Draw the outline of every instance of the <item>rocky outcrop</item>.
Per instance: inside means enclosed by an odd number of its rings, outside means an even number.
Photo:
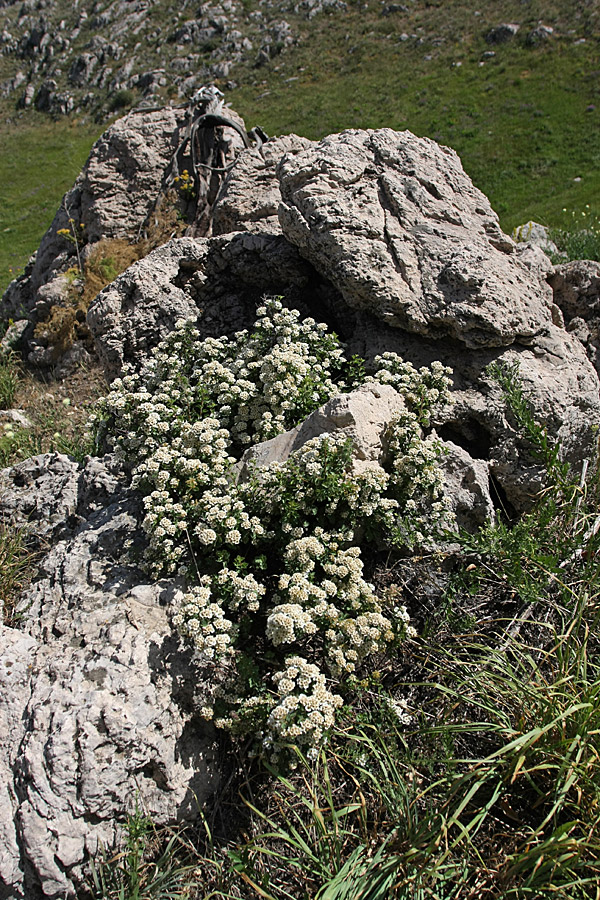
[[[239,233],[211,239],[177,238],[131,267],[100,294],[88,312],[88,322],[99,355],[109,377],[117,376],[125,362],[138,365],[151,349],[171,331],[177,319],[201,317],[204,334],[215,336],[234,332],[252,324],[257,304],[265,294],[281,295],[307,315],[311,308],[310,299],[317,303],[328,287],[318,275],[281,236]]]
[[[311,141],[293,134],[268,141],[259,149],[249,149],[241,153],[236,165],[224,183],[214,209],[212,234],[216,235],[239,231],[274,234],[281,233],[278,216],[281,194],[275,169],[284,155],[295,154],[310,147]]]
[[[254,234],[232,234],[193,243],[174,242],[129,270],[97,298],[87,318],[108,371],[115,375],[125,360],[136,364],[179,315],[197,315],[205,334],[231,333],[250,323],[259,293],[282,293],[289,303],[330,324],[351,351],[369,358],[390,349],[419,366],[438,359],[454,371],[455,404],[437,425],[443,438],[461,446],[473,459],[483,460],[508,506],[524,510],[539,487],[539,467],[526,456],[506,418],[499,389],[484,373],[489,363],[519,364],[524,385],[540,418],[562,442],[567,457],[574,460],[593,451],[591,424],[600,420],[597,377],[577,339],[562,328],[562,316],[545,278],[545,255],[532,247],[527,258],[501,230],[487,199],[470,183],[456,154],[426,139],[385,129],[378,132],[348,132],[313,143],[291,139],[291,147],[274,166],[275,151],[286,147],[276,140],[265,159],[254,150],[244,150],[221,190],[214,214],[218,228],[251,228]],[[272,214],[278,195],[278,224]]]
[[[550,323],[550,292],[543,292],[514,257],[514,243],[500,231],[498,220],[485,197],[471,183],[454,151],[407,132],[398,133],[384,129],[375,132],[349,131],[326,139],[302,152],[283,159],[278,170],[282,199],[279,216],[284,236],[338,288],[351,308],[370,310],[389,325],[435,338],[450,337],[470,348],[527,344]]]
[[[0,882],[13,898],[73,898],[87,858],[116,841],[128,813],[138,806],[157,823],[183,822],[196,816],[198,805],[215,786],[217,774],[211,730],[194,714],[194,698],[201,689],[190,653],[180,648],[170,625],[170,605],[178,586],[174,583],[153,583],[125,556],[125,548],[140,542],[138,501],[127,496],[106,463],[92,460],[81,471],[75,463],[58,455],[34,459],[3,473],[2,511],[18,518],[50,509],[53,521],[29,522],[49,539],[51,529],[64,538],[45,556],[39,579],[20,600],[20,630],[2,627],[2,653],[0,659],[0,765],[2,789],[0,795]]]
[[[502,24],[495,26],[488,31],[485,36],[485,40],[488,44],[493,45],[504,44],[512,40],[516,35],[520,29],[520,25],[515,23],[502,23]]]
[[[298,42],[304,21],[325,12],[345,11],[344,0],[304,0],[296,4],[264,3],[251,10],[240,0],[205,2],[193,9],[185,3],[168,2],[157,10],[144,1],[112,0],[100,6],[90,0],[70,6],[62,2],[50,3],[40,0],[30,3],[26,0],[13,9],[13,3],[6,3],[0,41],[0,54],[8,67],[27,70],[20,79],[7,78],[0,90],[23,106],[35,105],[58,116],[75,110],[105,114],[134,104],[161,105],[167,95],[188,101],[204,83],[229,78],[233,67],[243,62],[260,68]]]
[[[353,352],[369,359],[390,350],[419,367],[437,360],[453,368],[453,401],[431,425],[447,450],[442,462],[447,491],[460,525],[475,530],[501,506],[509,513],[527,509],[540,485],[541,469],[514,428],[488,364],[516,365],[536,415],[574,463],[593,454],[600,417],[599,381],[576,329],[596,321],[599,272],[588,263],[553,269],[542,250],[529,243],[519,249],[501,230],[489,203],[464,174],[457,155],[423,138],[386,129],[335,134],[318,143],[290,136],[239,152],[213,208],[214,236],[175,238],[132,265],[98,295],[88,311],[88,325],[108,375],[119,374],[126,363],[138,366],[181,318],[193,318],[204,335],[230,335],[251,324],[264,294],[282,295],[285,304],[328,324]],[[204,689],[194,658],[173,635],[170,616],[180,585],[176,579],[154,583],[134,564],[142,545],[140,500],[126,491],[126,479],[114,459],[90,460],[81,468],[64,456],[39,457],[3,472],[0,506],[5,516],[30,530],[33,543],[47,547],[38,577],[21,599],[19,630],[4,628],[0,668],[0,767],[3,786],[0,790],[0,896],[33,899],[75,897],[88,857],[115,839],[136,798],[156,823],[188,821],[217,780],[211,733],[196,715]],[[82,220],[89,240],[143,224],[164,187],[165,173],[186,129],[182,111],[133,115],[116,124],[98,144],[65,205]],[[312,436],[341,430],[354,439],[356,469],[381,464],[387,426],[404,402],[390,386],[369,384],[327,403],[292,430],[252,449],[242,463],[242,477],[250,464],[282,460]],[[58,244],[59,215],[24,278],[12,286],[6,303],[20,296],[32,315],[50,308],[65,284],[64,269],[73,252]],[[228,151],[238,153],[240,132],[233,127]]]

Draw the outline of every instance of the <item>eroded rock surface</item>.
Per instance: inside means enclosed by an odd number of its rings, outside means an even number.
[[[256,306],[264,295],[281,295],[306,314],[325,288],[318,275],[281,236],[266,234],[238,233],[209,239],[177,238],[131,267],[99,294],[88,312],[88,322],[101,360],[109,377],[117,375],[126,361],[138,366],[154,346],[170,332],[178,319],[199,319],[205,334],[215,336],[235,332],[252,324]]]
[[[567,330],[577,338],[583,345],[598,374],[600,375],[600,263],[588,260],[580,260],[555,266],[547,277],[553,290],[555,302],[563,313]]]
[[[517,432],[488,365],[516,366],[536,416],[575,464],[593,456],[600,417],[599,379],[581,343],[590,351],[590,329],[598,316],[598,266],[585,263],[550,270],[547,257],[531,244],[519,249],[502,232],[486,198],[469,182],[455,153],[424,139],[385,130],[333,135],[317,144],[290,136],[244,152],[229,175],[214,213],[216,237],[174,239],[128,269],[98,296],[88,312],[89,327],[108,375],[118,375],[126,362],[138,367],[181,318],[194,318],[203,335],[228,335],[251,325],[264,294],[281,294],[285,304],[328,324],[353,352],[369,359],[390,350],[419,367],[438,360],[453,369],[453,402],[432,424],[447,450],[441,466],[459,524],[476,529],[501,505],[509,512],[527,510],[541,484],[542,470]],[[21,900],[74,897],[89,855],[115,838],[138,793],[144,809],[157,823],[187,821],[216,782],[211,733],[195,714],[203,690],[193,657],[172,633],[170,611],[178,582],[151,583],[131,559],[139,556],[141,511],[114,459],[88,460],[83,468],[57,453],[26,462],[1,474],[0,512],[50,546],[37,579],[22,598],[20,630],[3,628],[0,672],[0,895]],[[340,430],[354,438],[356,468],[380,465],[388,422],[404,408],[401,397],[389,386],[367,385],[353,393],[335,398],[291,431],[253,449],[243,463],[281,461],[311,437]],[[9,293],[23,290],[31,311],[48,309],[64,287],[65,256],[56,243],[59,219],[45,238],[35,263]],[[114,136],[99,143],[118,183],[106,183],[107,206],[126,216],[118,194],[147,181],[147,200],[160,182],[143,131],[119,182]],[[96,149],[96,161],[84,171],[72,193],[89,228],[100,234],[108,221],[100,197],[85,203],[85,179],[102,161]],[[164,130],[157,153],[168,156],[180,138],[179,112],[157,115]],[[151,128],[153,112],[141,118]]]
[[[65,196],[59,210],[23,274],[10,284],[0,304],[3,317],[15,317],[27,312],[30,324],[25,336],[31,362],[40,366],[54,366],[59,354],[52,342],[52,329],[35,328],[36,324],[48,321],[53,307],[73,304],[78,295],[72,280],[100,241],[122,240],[134,245],[149,233],[155,243],[166,242],[172,234],[165,224],[177,204],[184,203],[190,229],[198,236],[210,232],[213,205],[226,169],[244,146],[244,123],[234,111],[224,107],[219,91],[207,89],[199,94],[197,103],[188,107],[132,112],[110,126],[93,147],[89,158],[73,187]],[[233,126],[196,127],[197,120],[210,113],[233,122]],[[186,167],[196,178],[187,193],[179,191],[179,182],[174,181]]]
[[[290,135],[268,141],[259,149],[247,149],[241,153],[235,166],[225,181],[217,199],[213,217],[213,235],[241,231],[274,234],[281,233],[278,217],[278,209],[282,198],[276,173],[276,167],[284,155],[296,153],[312,145],[309,140],[295,135]]]
[[[8,896],[25,899],[75,897],[87,858],[98,853],[100,843],[109,848],[119,836],[126,817],[137,805],[158,824],[194,820],[199,805],[217,783],[212,732],[194,713],[198,681],[191,653],[181,649],[170,625],[170,603],[178,586],[173,582],[153,583],[123,554],[127,544],[140,545],[139,512],[136,501],[108,476],[104,477],[105,503],[72,529],[72,535],[56,544],[43,561],[41,575],[21,599],[19,631],[2,626],[2,650],[0,654],[0,770],[3,776],[0,797],[0,827],[3,839],[0,854],[0,880]],[[3,500],[11,510],[23,509],[22,494],[38,498],[37,509],[47,503],[49,480],[29,480],[34,462],[42,469],[43,457],[5,473]],[[91,484],[102,478],[101,465],[93,460],[78,474],[74,463],[67,473],[67,459],[45,460],[55,480],[65,476],[68,508],[84,507]]]
[[[514,242],[500,231],[497,217],[489,203],[464,172],[456,153],[425,138],[384,129],[377,131],[349,131],[329,137],[303,151],[283,159],[278,169],[282,198],[279,214],[283,234],[341,293],[351,308],[368,309],[390,325],[438,338],[453,337],[469,349],[531,342],[551,321],[549,294],[516,259]]]

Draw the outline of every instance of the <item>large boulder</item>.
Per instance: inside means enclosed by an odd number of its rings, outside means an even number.
[[[106,463],[92,459],[83,470],[63,456],[38,457],[3,473],[2,505],[20,519],[31,505],[40,510],[47,507],[53,479],[55,492],[65,487],[65,503],[73,515],[62,531],[63,537],[44,558],[39,578],[21,598],[19,630],[1,626],[0,679],[0,766],[2,786],[0,793],[0,896],[25,899],[75,897],[88,857],[118,841],[127,816],[139,806],[157,824],[193,821],[203,800],[215,787],[217,774],[211,729],[195,713],[199,682],[191,652],[181,649],[170,624],[170,606],[177,590],[176,582],[153,583],[126,557],[126,548],[140,543],[138,500],[127,495]]]
[[[205,335],[218,336],[237,331],[252,324],[256,307],[265,294],[284,296],[288,303],[308,314],[324,293],[335,293],[286,240],[279,235],[243,233],[204,239],[179,238],[160,248],[128,269],[98,295],[88,311],[87,321],[95,341],[95,346],[109,378],[119,374],[125,362],[138,366],[148,354],[173,328],[178,319],[200,319]]]
[[[447,450],[442,466],[458,522],[474,529],[494,514],[495,505],[509,512],[528,509],[544,475],[507,413],[500,388],[489,375],[489,363],[516,366],[536,416],[575,464],[593,456],[600,417],[599,379],[573,327],[584,306],[595,316],[592,274],[569,278],[577,296],[554,284],[554,305],[543,254],[522,254],[501,230],[488,202],[465,175],[456,154],[424,139],[386,129],[330,136],[318,144],[290,137],[244,152],[230,172],[213,215],[218,236],[176,238],[130,267],[96,298],[88,313],[89,326],[109,377],[118,374],[126,363],[138,366],[181,318],[194,318],[203,335],[230,335],[251,324],[264,294],[281,294],[286,304],[329,324],[352,352],[369,359],[392,350],[418,367],[438,360],[453,369],[454,402],[431,423]],[[89,460],[83,468],[56,454],[22,464],[2,474],[0,511],[31,530],[37,546],[50,545],[37,578],[21,600],[19,630],[4,628],[0,663],[0,775],[0,898],[75,897],[88,857],[115,839],[136,798],[157,824],[191,820],[216,779],[211,730],[197,717],[204,687],[193,655],[181,646],[171,627],[170,612],[179,587],[176,579],[155,583],[132,562],[141,551],[140,501],[127,492],[125,477],[113,459]],[[257,463],[283,459],[310,437],[343,429],[356,442],[356,467],[380,465],[389,420],[404,408],[401,398],[388,386],[369,385],[331,401],[290,432],[252,450]],[[32,307],[54,295],[48,286],[67,261],[54,255],[51,233],[17,289]],[[158,114],[166,157],[178,143],[181,112]],[[100,202],[84,204],[84,174],[74,196],[90,230],[104,228]],[[142,139],[137,149],[142,173],[152,149]],[[134,165],[119,184],[136,186]],[[106,185],[110,206],[117,195]],[[153,112],[139,118],[151,126]]]
[[[303,151],[283,158],[278,171],[282,197],[279,213],[283,234],[339,289],[350,308],[368,310],[392,326],[436,338],[452,337],[470,349],[516,343],[527,344],[551,322],[551,294],[531,279],[529,271],[516,259],[514,242],[501,232],[497,218],[489,203],[464,172],[456,153],[426,138],[384,129],[377,131],[351,131],[329,137]]]

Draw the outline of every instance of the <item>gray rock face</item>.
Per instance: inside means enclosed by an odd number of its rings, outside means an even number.
[[[515,257],[513,242],[500,231],[496,214],[465,173],[455,152],[430,140],[385,129],[378,131],[351,131],[329,137],[294,156],[284,158],[278,169],[282,198],[279,217],[283,233],[319,271],[338,288],[350,308],[371,310],[389,325],[436,338],[452,337],[469,348],[528,343],[551,322],[549,292],[533,281]]]
[[[101,509],[123,481],[118,465],[110,456],[103,461],[91,457],[83,470],[74,460],[61,453],[49,453],[24,461],[17,466],[0,471],[0,505],[3,515],[16,525],[25,528],[38,540],[49,542],[71,533],[75,527],[81,526],[91,512]]]
[[[4,473],[3,500],[10,510],[21,510],[34,500],[40,509],[47,507],[53,479],[66,477],[69,504],[87,514],[84,522],[64,529],[65,538],[44,559],[40,579],[22,596],[20,631],[3,627],[0,660],[0,768],[0,827],[3,840],[0,855],[0,882],[7,896],[18,898],[73,898],[87,858],[117,840],[127,814],[134,812],[136,803],[157,823],[193,820],[204,797],[214,788],[216,777],[211,731],[193,713],[198,680],[191,654],[180,649],[169,622],[169,606],[177,586],[173,583],[152,583],[123,556],[126,543],[140,541],[137,503],[123,493],[104,465],[94,459],[80,472],[66,457],[40,458]],[[29,480],[32,466],[51,471],[45,482]],[[99,496],[105,489],[105,505],[93,513],[86,497]],[[91,487],[103,482],[99,492]]]
[[[108,373],[116,375],[125,360],[136,364],[179,316],[198,313],[200,326],[207,335],[227,334],[251,325],[256,301],[265,293],[283,294],[287,302],[333,327],[353,352],[369,359],[390,349],[419,366],[438,359],[454,371],[455,404],[438,424],[443,438],[461,446],[474,460],[482,459],[509,504],[519,511],[528,507],[540,484],[540,467],[527,457],[507,419],[501,393],[484,373],[489,362],[519,364],[524,386],[539,417],[562,442],[566,456],[574,461],[593,451],[592,425],[600,420],[598,379],[579,342],[562,328],[562,315],[545,280],[549,261],[538,247],[515,244],[501,232],[488,202],[466,176],[456,155],[428,140],[384,130],[379,132],[348,132],[302,147],[295,142],[276,168],[272,163],[282,146],[279,141],[265,145],[265,158],[246,150],[224,186],[214,214],[218,228],[251,228],[260,234],[230,234],[198,242],[176,241],[133,267],[100,295],[87,316]],[[272,210],[279,194],[279,226],[274,224]],[[283,232],[283,236],[265,234],[267,228]]]
[[[177,238],[130,268],[100,293],[89,309],[87,319],[97,350],[110,378],[118,374],[126,361],[138,365],[152,348],[171,330],[178,319],[200,317],[205,334],[215,336],[234,332],[252,324],[257,303],[265,294],[281,294],[301,308],[307,309],[305,297],[312,292],[317,296],[320,288],[317,274],[282,237],[270,235],[240,233],[211,239]]]
[[[538,247],[547,254],[558,254],[558,246],[551,240],[550,236],[549,229],[545,226],[530,219],[529,221],[516,227],[513,231],[512,236],[519,243],[529,243]]]
[[[292,135],[270,140],[260,149],[247,149],[240,154],[235,166],[225,181],[218,196],[213,216],[213,235],[223,234],[239,231],[274,234],[281,233],[278,217],[278,210],[281,199],[279,184],[276,174],[276,166],[285,154],[293,154],[309,147],[312,143],[304,138]]]
[[[515,23],[504,23],[490,29],[485,36],[486,42],[491,45],[503,44],[512,40],[516,35],[520,29],[520,25]]]
[[[22,276],[11,283],[2,301],[6,315],[17,309],[31,310],[38,300],[38,290],[76,261],[75,247],[57,232],[69,226],[68,218],[73,217],[78,229],[82,224],[86,241],[91,243],[105,237],[127,237],[139,230],[155,203],[161,187],[164,172],[176,149],[179,130],[183,125],[182,111],[165,110],[128,116],[113,124],[94,146],[88,161],[43,238],[39,249]]]
[[[600,376],[600,263],[587,260],[580,260],[556,266],[547,276],[548,281],[552,288],[555,302],[563,314],[567,329],[571,333],[582,343],[597,372]]]
[[[295,428],[248,449],[243,455],[240,466],[240,478],[244,479],[254,467],[265,466],[273,462],[285,462],[290,455],[312,439],[324,434],[342,433],[353,442],[353,468],[358,474],[366,467],[378,467],[384,458],[384,438],[386,430],[394,418],[406,410],[404,400],[391,385],[366,384],[349,394],[342,394],[330,400]]]

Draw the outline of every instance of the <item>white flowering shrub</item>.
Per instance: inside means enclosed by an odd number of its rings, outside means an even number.
[[[201,713],[235,734],[255,734],[273,760],[292,742],[313,756],[324,739],[342,701],[340,684],[350,685],[369,656],[389,650],[412,633],[405,607],[378,595],[365,577],[363,551],[371,546],[407,547],[426,543],[447,528],[450,521],[437,462],[439,443],[422,435],[435,405],[448,401],[448,371],[438,364],[418,371],[392,353],[376,359],[370,379],[393,385],[404,396],[408,410],[389,427],[387,463],[354,471],[352,442],[342,434],[322,435],[308,442],[285,461],[256,469],[246,481],[238,482],[236,464],[245,448],[294,426],[328,399],[348,389],[362,369],[361,362],[345,360],[342,345],[325,328],[270,299],[260,309],[254,330],[240,332],[232,339],[202,339],[191,323],[180,324],[138,373],[126,372],[102,403],[96,422],[97,440],[114,449],[131,465],[132,485],[143,491],[147,567],[156,576],[177,573],[190,584],[174,615],[174,624],[212,670],[213,693]]]

